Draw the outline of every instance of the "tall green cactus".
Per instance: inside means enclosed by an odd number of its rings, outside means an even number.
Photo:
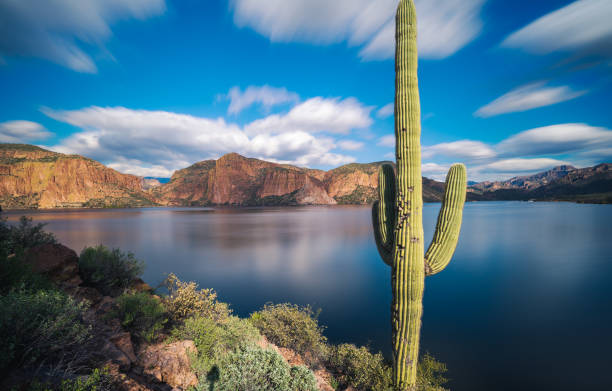
[[[395,121],[397,179],[393,166],[386,164],[381,167],[379,175],[379,188],[380,200],[373,204],[374,235],[381,258],[392,268],[392,287],[393,295],[391,320],[394,363],[393,379],[395,388],[402,391],[415,389],[424,286],[424,277],[440,272],[447,266],[454,252],[458,240],[466,191],[466,170],[463,164],[452,165],[446,179],[445,192],[433,240],[428,250],[424,253],[424,238],[422,220],[423,201],[422,196],[420,131],[420,107],[417,76],[417,37],[416,14],[413,0],[400,0],[396,17],[396,76]]]

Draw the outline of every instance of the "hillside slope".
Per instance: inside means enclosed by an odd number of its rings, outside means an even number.
[[[147,193],[143,191],[143,178],[132,175],[122,174],[95,161],[78,155],[68,155],[52,152],[32,145],[14,144],[0,144],[0,205],[7,209],[34,208],[97,207],[113,207],[154,205]]]

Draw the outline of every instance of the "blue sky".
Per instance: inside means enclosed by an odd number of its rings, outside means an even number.
[[[398,0],[179,0],[50,0],[46,2],[0,0],[0,142],[27,142],[62,152],[87,155],[125,173],[166,178],[176,169],[229,152],[275,161],[326,169],[350,162],[370,162],[393,158],[394,12]],[[416,0],[419,28],[419,77],[422,117],[423,174],[441,180],[451,162],[466,162],[471,180],[498,179],[540,171],[565,163],[581,167],[612,160],[612,0],[515,0]]]

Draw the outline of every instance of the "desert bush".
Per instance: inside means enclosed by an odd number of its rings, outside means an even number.
[[[196,317],[187,319],[184,323],[172,330],[171,335],[173,339],[181,340],[186,339],[193,340],[198,351],[197,356],[192,358],[192,365],[200,377],[205,376],[212,368],[215,363],[224,355],[236,350],[240,347],[246,345],[253,345],[260,339],[260,335],[257,329],[246,320],[231,316],[219,323],[216,322],[212,319],[204,317]]]
[[[53,285],[48,278],[41,274],[33,272],[30,266],[23,261],[21,254],[15,254],[8,256],[0,253],[0,295],[5,295],[9,292],[15,290],[22,290],[35,291],[43,289],[52,289]]]
[[[309,376],[305,373],[310,371],[304,367],[292,369],[277,352],[270,350],[265,350],[258,347],[246,345],[227,355],[220,362],[218,368],[218,379],[209,379],[212,388],[217,391],[257,391],[261,390],[280,391],[294,390],[299,391],[309,391],[318,389],[313,382],[314,378],[311,372]],[[295,381],[292,377],[293,373],[296,377]]]
[[[290,370],[290,375],[289,390],[294,391],[318,391],[316,380],[313,373],[305,366],[293,366]]]
[[[115,381],[107,369],[94,369],[89,375],[77,377],[76,379],[67,379],[62,381],[59,385],[55,386],[48,383],[33,382],[28,389],[28,391],[113,391],[117,389]]]
[[[76,301],[62,292],[41,290],[36,292],[24,291],[13,291],[0,298],[0,352],[0,372],[5,369],[16,366],[23,367],[31,367],[44,361],[45,365],[52,366],[59,360],[64,360],[66,365],[71,365],[70,360],[76,360],[80,355],[76,353],[90,337],[90,328],[81,321],[85,308],[84,304]]]
[[[125,253],[118,248],[110,249],[102,245],[94,247],[87,247],[81,252],[79,260],[79,272],[85,284],[95,287],[105,295],[116,295],[122,292],[133,280],[137,278],[143,273],[144,267],[143,262],[136,259],[133,253],[129,252]]]
[[[381,353],[373,354],[365,347],[357,347],[351,344],[342,344],[330,347],[327,365],[336,375],[335,377],[341,386],[351,386],[356,389],[377,391],[382,390],[392,390],[392,368],[385,361]],[[427,353],[419,361],[417,376],[417,391],[446,391],[442,386],[448,381],[443,375],[447,370],[445,364],[439,362]]]
[[[172,319],[177,322],[192,317],[203,317],[212,319],[216,321],[220,321],[229,316],[231,312],[227,304],[217,301],[217,294],[211,289],[198,289],[198,285],[194,282],[181,282],[175,274],[169,274],[165,281],[165,285],[168,290],[168,295],[165,300],[166,307]]]
[[[418,366],[417,387],[422,391],[443,391],[447,390],[443,387],[449,380],[443,375],[448,371],[445,364],[438,361],[427,352],[420,360]]]
[[[22,216],[16,225],[8,225],[5,220],[0,220],[0,248],[8,255],[22,252],[27,249],[38,245],[57,242],[53,234],[43,230],[46,224],[33,224],[32,219]]]
[[[319,326],[317,316],[309,306],[302,307],[287,303],[283,304],[266,304],[263,309],[252,314],[250,320],[269,341],[279,346],[291,349],[300,354],[306,359],[313,362],[317,361],[323,357],[325,349],[326,338],[323,334],[323,327]]]
[[[329,349],[328,366],[337,374],[336,379],[344,386],[351,386],[360,390],[368,390],[379,391],[392,389],[392,370],[385,362],[381,353],[373,354],[365,347],[357,347],[351,344],[342,344],[337,346],[334,346]]]
[[[118,318],[123,326],[131,332],[132,334],[149,342],[155,340],[164,327],[168,319],[167,314],[160,300],[146,293],[132,293],[128,294],[123,294],[116,299],[117,307],[109,313],[108,317]]]

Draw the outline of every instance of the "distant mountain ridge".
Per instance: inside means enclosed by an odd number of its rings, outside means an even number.
[[[0,144],[0,206],[6,209],[88,207],[133,207],[162,205],[175,206],[199,206],[218,205],[237,206],[371,204],[377,197],[378,169],[383,162],[349,164],[327,171],[274,163],[230,153],[216,160],[205,160],[175,172],[166,184],[156,179],[120,173],[86,157],[57,153],[27,144]],[[468,200],[564,200],[580,202],[612,202],[612,166],[605,163],[594,167],[579,169],[569,166],[560,166],[548,171],[529,176],[518,177],[505,181],[477,183],[468,187]],[[441,201],[444,190],[444,183],[423,177],[423,197],[425,202]]]
[[[512,178],[506,181],[490,182],[484,182],[473,185],[468,188],[468,200],[544,200],[569,201],[591,203],[612,203],[612,163],[603,163],[596,166],[578,169],[567,165],[559,166],[547,171],[533,175]]]

